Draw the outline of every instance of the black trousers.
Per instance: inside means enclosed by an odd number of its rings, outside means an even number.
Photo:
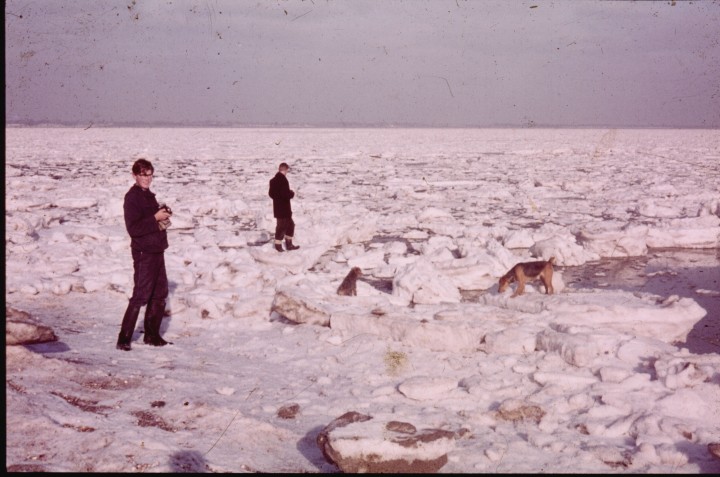
[[[145,253],[132,250],[134,273],[134,285],[133,292],[124,315],[118,343],[130,344],[141,307],[147,305],[144,325],[146,334],[153,337],[158,336],[166,301],[169,291],[168,282],[164,259],[164,253]]]
[[[293,237],[294,235],[295,224],[292,218],[277,218],[276,228],[275,235],[275,240],[280,241],[286,237]]]
[[[134,285],[132,297],[130,299],[130,304],[139,307],[146,305],[151,301],[165,301],[169,292],[168,281],[164,258],[164,253],[146,253],[132,250],[132,254],[134,270]]]

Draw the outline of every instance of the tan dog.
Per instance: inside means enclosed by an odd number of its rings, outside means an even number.
[[[553,265],[555,257],[551,257],[548,261],[539,261],[518,263],[508,272],[500,278],[498,292],[503,293],[511,283],[517,281],[518,285],[516,290],[511,297],[515,297],[524,293],[525,283],[531,280],[540,279],[545,287],[547,294],[553,294],[554,290],[552,285]]]
[[[353,267],[344,279],[340,285],[337,290],[337,295],[353,296],[357,295],[356,283],[358,278],[363,275],[359,267]]]

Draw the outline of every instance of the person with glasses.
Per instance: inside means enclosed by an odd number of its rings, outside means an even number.
[[[159,205],[155,194],[149,190],[153,179],[154,169],[150,161],[141,158],[136,160],[132,167],[132,175],[135,182],[124,197],[124,218],[127,231],[131,239],[130,244],[134,270],[134,288],[123,318],[116,346],[119,350],[130,351],[132,338],[141,308],[146,305],[144,320],[144,343],[154,346],[163,346],[171,343],[160,337],[160,328],[164,313],[169,289],[164,258],[164,252],[168,247],[167,231],[172,213],[168,207]]]

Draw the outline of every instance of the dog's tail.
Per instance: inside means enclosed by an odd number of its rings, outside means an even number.
[[[553,257],[551,257],[547,260],[549,264],[554,264],[555,259],[554,255]]]

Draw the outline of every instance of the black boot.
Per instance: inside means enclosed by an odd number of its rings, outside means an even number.
[[[132,304],[128,304],[123,320],[117,343],[116,348],[120,350],[127,351],[131,351],[131,342],[136,323],[138,318],[141,307]]]
[[[169,344],[173,344],[173,343],[165,340],[161,337],[159,336],[155,336],[151,338],[150,338],[146,336],[144,339],[144,343],[149,345],[156,346],[164,346]]]
[[[284,252],[283,248],[282,247],[281,243],[277,242],[275,244],[275,249],[279,252]]]
[[[285,244],[286,248],[288,251],[295,250],[300,248],[299,246],[293,245],[292,238],[286,238],[285,240]]]
[[[151,300],[147,305],[144,323],[145,328],[144,343],[154,346],[164,346],[171,343],[160,337],[160,328],[165,309],[166,300]]]
[[[122,343],[120,339],[118,339],[116,346],[117,349],[125,351],[130,351],[131,349],[131,345],[128,341],[127,343],[123,342]]]

